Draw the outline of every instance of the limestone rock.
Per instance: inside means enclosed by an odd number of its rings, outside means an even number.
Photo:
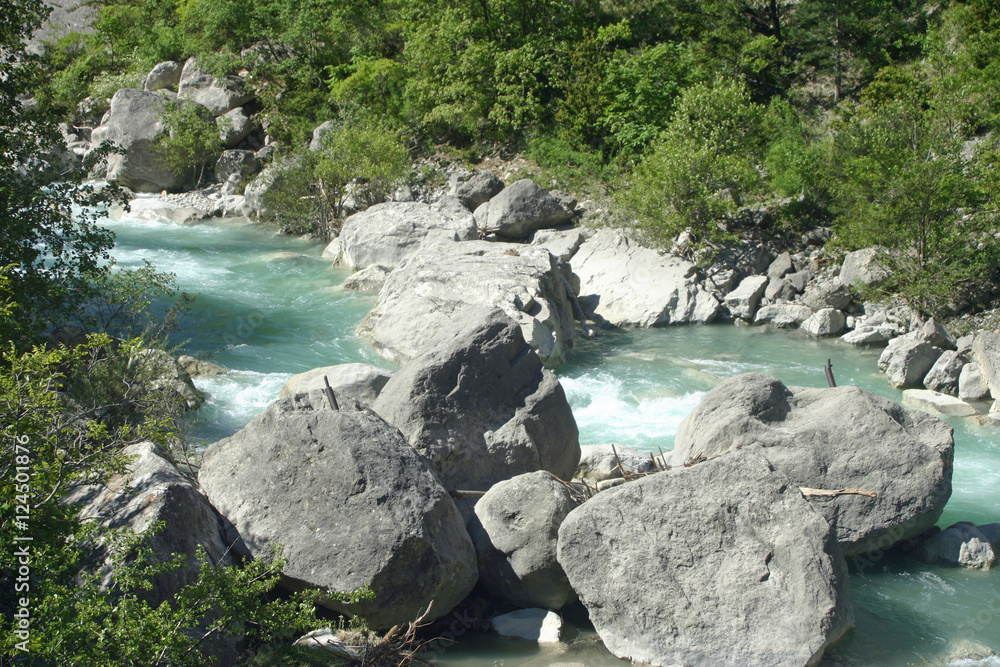
[[[427,353],[402,367],[388,382],[373,405],[375,411],[400,430],[449,491],[463,489],[486,490],[498,482],[526,472],[546,469],[561,479],[569,479],[576,469],[580,454],[577,425],[559,381],[529,348],[517,324],[503,312],[491,307],[474,307],[456,315],[455,325]]]
[[[158,64],[148,73],[144,81],[143,89],[152,92],[163,89],[175,92],[180,82],[182,67],[180,63],[173,61],[166,61]]]
[[[469,211],[475,211],[477,207],[493,198],[504,189],[504,183],[496,176],[490,172],[476,171],[457,173],[452,175],[449,180],[449,194],[458,198]]]
[[[886,345],[892,339],[898,337],[900,333],[899,329],[889,324],[885,324],[878,327],[861,326],[841,337],[842,341],[849,344],[859,346],[869,346]]]
[[[182,355],[177,358],[178,365],[191,377],[206,376],[225,375],[228,371],[223,367],[217,364],[193,357],[189,355]]]
[[[363,363],[348,363],[344,364],[322,367],[294,375],[289,379],[279,392],[279,399],[299,394],[325,390],[324,377],[329,383],[339,403],[342,396],[358,401],[366,405],[372,404],[393,374],[387,370]]]
[[[877,493],[877,498],[854,494],[811,498],[809,502],[833,524],[846,557],[863,553],[921,534],[935,524],[950,496],[954,442],[949,424],[926,413],[904,409],[892,401],[852,386],[818,389],[786,386],[775,378],[761,374],[745,374],[728,379],[708,392],[697,408],[681,423],[675,440],[674,461],[685,461],[699,453],[708,458],[730,450],[748,449],[765,457],[797,485],[817,489],[860,489]]]
[[[875,248],[867,248],[846,254],[839,275],[841,282],[847,285],[859,284],[864,285],[879,286],[888,276],[888,272],[876,262],[876,256],[877,252]]]
[[[564,262],[569,262],[575,255],[585,241],[583,233],[575,229],[565,231],[551,230],[540,230],[534,233],[531,238],[531,244],[545,248],[555,257]]]
[[[962,417],[976,415],[976,410],[972,406],[956,397],[928,389],[908,389],[903,392],[902,402],[904,406],[923,410],[935,414],[947,416],[957,416]]]
[[[137,355],[129,361],[129,366],[139,366],[143,374],[153,389],[165,392],[172,398],[178,398],[186,409],[195,409],[201,406],[205,399],[203,393],[196,388],[187,372],[164,350],[151,348],[139,351]]]
[[[926,342],[943,350],[953,351],[957,349],[957,342],[953,335],[932,317],[921,327],[917,336]]]
[[[245,216],[260,220],[274,219],[276,212],[273,203],[269,201],[270,193],[274,190],[280,189],[286,181],[288,172],[298,164],[298,158],[291,156],[276,160],[261,171],[245,188]],[[259,153],[254,155],[260,161]]]
[[[761,325],[766,324],[782,328],[792,328],[797,327],[812,316],[812,309],[807,306],[796,304],[774,304],[759,308],[754,317],[754,323]]]
[[[168,561],[176,554],[182,554],[187,560],[186,566],[178,570],[162,573],[153,578],[153,588],[148,591],[137,591],[141,598],[154,606],[171,599],[182,588],[197,580],[197,557],[202,548],[212,563],[229,564],[227,546],[223,542],[218,515],[193,482],[178,471],[175,466],[160,454],[153,443],[147,441],[128,446],[123,453],[134,458],[128,465],[125,473],[112,477],[107,484],[76,487],[67,498],[67,502],[80,505],[80,516],[86,520],[96,520],[101,526],[143,533],[154,523],[162,521],[165,526],[151,537],[151,546],[154,553],[153,562],[160,563]],[[106,584],[110,582],[111,570],[109,563],[103,569]]]
[[[221,143],[228,148],[234,148],[244,140],[253,130],[254,124],[242,107],[237,107],[217,117],[216,122],[219,128],[219,138]]]
[[[977,362],[973,361],[963,366],[959,378],[959,398],[965,401],[978,401],[987,400],[990,396],[990,390],[980,370]]]
[[[844,332],[846,325],[846,317],[842,311],[832,308],[824,308],[815,312],[815,313],[802,323],[801,328],[805,333],[817,337],[827,337],[840,335]]]
[[[520,607],[542,607],[548,609],[558,609],[576,600],[576,596],[555,556],[559,526],[575,505],[566,486],[544,471],[519,475],[493,485],[476,504],[468,523],[468,529],[477,553],[480,586],[493,596]]]
[[[198,479],[213,503],[230,522],[253,557],[269,559],[276,544],[281,544],[286,563],[282,572],[291,586],[348,592],[370,583],[376,599],[352,604],[321,597],[321,603],[338,612],[364,616],[372,628],[384,628],[416,619],[434,601],[428,620],[445,615],[469,593],[477,579],[475,552],[455,504],[417,453],[395,429],[371,411],[350,400],[341,401],[339,412],[332,409],[319,391],[275,401],[239,432],[208,447]]]
[[[764,294],[764,298],[773,303],[779,300],[790,301],[795,297],[796,291],[791,282],[784,278],[777,278],[771,277],[765,290]]]
[[[923,384],[927,389],[942,393],[949,394],[953,396],[957,395],[959,381],[962,370],[968,363],[968,359],[953,350],[946,350],[935,362],[923,380]]]
[[[361,292],[378,292],[384,285],[390,273],[388,269],[379,265],[371,265],[347,277],[341,286],[345,289]]]
[[[733,317],[753,321],[753,319],[768,282],[768,277],[757,275],[744,278],[736,289],[725,296],[723,300]]]
[[[767,272],[768,279],[780,279],[790,273],[794,272],[794,268],[790,254],[787,252],[783,252],[769,265]]]
[[[738,452],[686,468],[675,468],[601,493],[571,512],[559,530],[558,557],[606,647],[617,656],[655,665],[811,665],[818,662],[826,648],[853,626],[854,620],[847,596],[847,569],[830,525],[814,510],[787,478],[773,469],[760,455]]]
[[[425,243],[467,241],[476,239],[478,232],[471,214],[452,198],[446,198],[432,205],[416,202],[390,202],[376,205],[346,219],[338,240],[342,249],[342,262],[347,266],[356,270],[377,264],[390,270],[398,266],[406,258],[418,252]]]
[[[573,478],[593,483],[599,482],[604,480],[622,477],[622,472],[618,468],[619,460],[629,474],[649,472],[653,471],[653,465],[648,454],[643,453],[631,447],[620,445],[591,445],[582,445],[579,465]]]
[[[802,302],[817,311],[828,308],[843,310],[849,306],[851,301],[850,291],[846,285],[836,282],[818,285],[807,288],[801,299]]]
[[[452,327],[454,318],[471,305],[491,305],[500,308],[519,323],[525,338],[548,367],[556,367],[565,362],[566,353],[573,343],[574,321],[561,266],[545,248],[513,244],[470,241],[462,243],[433,244],[414,255],[389,275],[374,307],[358,327],[358,335],[370,340],[382,355],[401,364],[422,354],[442,332]]]
[[[233,109],[242,106],[254,98],[240,77],[232,75],[216,77],[210,75],[199,67],[197,58],[192,57],[185,62],[178,87],[178,98],[191,100],[209,109],[213,116],[220,116]]]
[[[511,184],[490,200],[486,228],[495,231],[501,237],[514,240],[527,238],[534,230],[556,227],[569,221],[573,216],[560,205],[559,201],[529,179],[523,179]]]
[[[996,552],[988,537],[972,522],[959,522],[934,535],[923,543],[918,554],[920,559],[935,565],[957,566],[975,569],[989,569],[996,563]]]
[[[260,171],[261,167],[253,152],[242,150],[227,150],[222,152],[215,165],[216,180],[224,184],[233,174],[242,181],[248,181]]]
[[[973,344],[973,358],[978,363],[982,378],[984,379],[993,397],[1000,399],[1000,332],[981,332],[976,335]]]
[[[323,138],[336,127],[336,123],[331,120],[324,122],[315,128],[314,128],[309,146],[309,150],[314,152],[319,150],[322,146]]]
[[[879,359],[878,364],[879,369],[886,373],[890,385],[896,388],[904,389],[921,386],[923,379],[943,352],[940,348],[935,347],[921,340],[916,340],[904,336],[893,340],[883,352]]]
[[[604,229],[585,242],[573,257],[572,265],[581,305],[595,319],[605,321],[613,325],[647,327],[667,325],[712,322],[719,309],[718,299],[700,285],[698,268],[692,263],[674,255],[662,255],[654,250],[641,247],[617,231]]]
[[[533,608],[531,609],[522,609],[495,617],[491,621],[492,628],[500,635],[504,637],[534,641],[542,644],[559,642],[562,634],[562,618],[554,612],[544,609]]]
[[[181,180],[155,148],[155,144],[165,131],[161,118],[167,104],[166,98],[157,93],[133,89],[121,89],[112,97],[109,111],[101,125],[92,131],[92,144],[94,148],[112,142],[124,150],[123,154],[113,154],[107,157],[106,179],[138,192],[158,192],[179,187]]]

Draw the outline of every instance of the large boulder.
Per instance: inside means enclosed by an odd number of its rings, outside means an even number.
[[[756,312],[769,280],[766,276],[756,275],[742,279],[736,289],[725,295],[723,300],[733,317],[752,321]]]
[[[946,350],[939,357],[923,379],[923,384],[927,389],[952,395],[957,395],[959,382],[962,370],[969,363],[967,358],[953,350]]]
[[[274,203],[271,201],[273,192],[280,191],[287,181],[288,175],[299,163],[299,158],[292,156],[288,156],[277,159],[258,173],[246,187],[244,193],[244,212],[246,216],[260,220],[266,220],[274,218],[277,213]],[[259,152],[255,157],[260,161]]]
[[[875,287],[881,284],[889,275],[887,271],[876,262],[877,250],[874,248],[866,248],[846,254],[840,270],[839,277],[842,283],[846,285],[857,285],[862,286],[867,285]]]
[[[326,595],[320,602],[337,612],[363,616],[372,628],[383,628],[417,619],[434,600],[428,619],[444,616],[472,590],[477,578],[475,552],[455,504],[422,459],[396,429],[361,404],[345,399],[335,411],[320,391],[275,401],[238,433],[207,448],[198,480],[216,508],[230,521],[247,549],[257,558],[271,559],[275,547],[281,544],[286,561],[283,572],[290,587],[345,593],[369,584],[376,598],[351,603]]]
[[[805,333],[817,337],[827,337],[840,335],[844,332],[846,325],[846,318],[843,312],[834,308],[824,308],[817,311],[801,324],[801,328]]]
[[[828,308],[843,310],[847,308],[851,302],[851,295],[848,286],[838,282],[810,286],[801,297],[802,302],[817,311]]]
[[[358,335],[370,340],[382,355],[401,364],[422,354],[439,334],[452,326],[455,317],[471,305],[484,304],[498,307],[520,324],[524,336],[547,366],[556,367],[565,362],[566,354],[573,343],[574,319],[560,263],[544,248],[512,244],[472,241],[461,243],[433,244],[412,256],[389,275],[374,307],[358,327]]]
[[[558,379],[548,371],[526,343],[518,324],[499,309],[479,306],[456,315],[455,325],[424,355],[402,367],[385,386],[372,407],[405,435],[410,444],[426,459],[447,490],[487,490],[495,483],[523,473],[544,469],[563,479],[571,479],[580,457],[577,425]]]
[[[976,524],[969,522],[957,522],[923,542],[917,556],[926,562],[937,565],[966,567],[973,569],[989,569],[997,562],[996,549],[989,538]]]
[[[556,558],[559,526],[575,505],[566,486],[544,471],[523,474],[496,484],[477,502],[468,523],[468,529],[477,553],[480,586],[495,597],[523,608],[534,607],[558,609],[578,598]]]
[[[153,92],[163,89],[175,92],[179,84],[183,67],[180,63],[173,61],[167,61],[160,63],[153,67],[147,75],[144,81],[143,88],[148,91]]]
[[[967,364],[962,368],[959,379],[959,388],[958,395],[961,400],[968,401],[978,401],[987,400],[990,396],[990,389],[982,375],[978,363],[973,361]]]
[[[673,255],[667,255],[640,246],[615,230],[604,229],[582,244],[571,261],[581,305],[594,320],[602,320],[616,326],[648,327],[665,325],[712,322],[719,310],[719,301],[701,286],[698,268],[693,263]]]
[[[812,308],[799,304],[785,303],[781,304],[773,304],[761,307],[754,316],[754,324],[769,325],[781,328],[793,328],[801,325],[812,316]]]
[[[233,75],[225,75],[221,77],[212,76],[199,67],[197,58],[192,57],[185,62],[178,85],[178,98],[194,101],[210,110],[213,116],[220,116],[231,110],[242,106],[252,100],[254,96],[240,77]]]
[[[878,366],[881,371],[885,372],[890,385],[900,389],[920,387],[925,377],[943,352],[940,348],[933,346],[925,341],[907,336],[902,336],[891,341],[879,358]]]
[[[852,386],[819,389],[787,386],[764,374],[743,374],[727,380],[708,392],[697,408],[681,423],[675,441],[674,462],[686,461],[698,455],[712,457],[731,450],[746,449],[761,453],[798,486],[826,490],[856,489],[876,493],[876,497],[854,493],[810,498],[811,503],[834,525],[846,556],[864,553],[918,535],[934,525],[950,496],[954,444],[951,427],[944,421],[922,412],[904,409],[892,401]]]
[[[408,257],[418,252],[425,243],[467,241],[478,238],[477,228],[471,214],[454,197],[446,197],[431,205],[418,202],[390,202],[376,205],[345,220],[338,240],[341,248],[340,261],[351,269],[357,270],[376,265],[392,270]]]
[[[981,374],[993,397],[1000,399],[1000,332],[980,332],[975,337],[972,348],[972,357],[978,364]]]
[[[479,206],[488,201],[501,192],[504,188],[504,184],[501,179],[489,172],[478,171],[468,172],[463,171],[452,175],[449,179],[449,194],[458,198],[469,211],[475,211]]]
[[[903,391],[902,405],[940,415],[965,417],[975,415],[977,411],[970,405],[957,397],[927,389],[908,389]]]
[[[522,179],[511,184],[490,200],[486,225],[486,229],[504,238],[516,240],[527,238],[531,233],[539,229],[556,227],[569,221],[572,217],[572,213],[566,210],[555,197],[529,179]]]
[[[251,118],[242,107],[237,107],[217,117],[216,122],[219,129],[219,141],[228,148],[233,148],[240,144],[254,130],[254,124]]]
[[[101,125],[92,131],[92,147],[96,148],[106,143],[115,143],[124,152],[108,155],[106,179],[135,191],[144,192],[157,192],[174,189],[180,186],[182,180],[156,149],[157,140],[166,133],[162,118],[168,101],[158,93],[134,89],[119,89],[111,99],[110,109]]]
[[[180,473],[174,465],[160,454],[153,443],[147,441],[127,446],[123,453],[131,459],[125,472],[114,476],[106,484],[75,487],[68,496],[67,502],[80,505],[80,516],[86,521],[95,521],[105,528],[126,529],[139,534],[149,531],[154,524],[163,522],[162,528],[152,532],[150,539],[154,563],[167,563],[178,553],[186,559],[184,567],[155,575],[151,590],[138,591],[140,597],[155,606],[170,600],[184,587],[198,579],[197,557],[203,552],[213,565],[229,563],[229,551],[223,541],[219,516],[192,481]],[[102,569],[106,584],[111,578],[111,569],[109,564]]]
[[[224,184],[233,174],[241,181],[247,181],[260,172],[261,166],[253,152],[244,150],[227,150],[222,152],[215,165],[215,172],[217,181]]]
[[[279,392],[279,399],[298,394],[324,390],[327,381],[335,393],[335,397],[345,396],[367,405],[373,403],[392,375],[391,371],[364,363],[348,363],[344,364],[316,368],[293,376],[289,379]]]
[[[847,595],[847,569],[832,528],[788,480],[757,454],[738,452],[689,467],[674,468],[599,494],[570,513],[559,530],[558,558],[606,647],[617,656],[655,665],[814,665],[827,648],[853,626],[854,621]]]

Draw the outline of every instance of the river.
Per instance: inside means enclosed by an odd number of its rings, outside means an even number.
[[[271,230],[228,220],[185,225],[130,217],[115,216],[106,223],[118,236],[114,256],[121,267],[139,267],[144,259],[176,276],[179,289],[198,296],[176,340],[182,353],[205,356],[231,370],[227,375],[196,380],[209,399],[190,426],[190,440],[198,447],[234,433],[267,405],[291,375],[320,366],[359,361],[394,368],[352,333],[374,302],[374,295],[353,293],[338,287],[349,271],[330,268],[319,244],[274,234]],[[599,331],[593,340],[579,340],[568,364],[558,371],[579,424],[581,444],[622,443],[648,451],[670,450],[678,424],[719,379],[748,371],[768,372],[788,384],[820,387],[826,384],[823,368],[830,358],[838,384],[854,384],[898,401],[901,397],[877,370],[878,350],[858,350],[835,341],[815,341],[795,333],[715,325],[645,330]],[[832,663],[848,665],[889,665],[938,664],[963,639],[1000,649],[1000,573],[939,568],[889,555],[870,563],[852,565],[850,593],[857,619],[857,629],[827,653]],[[943,527],[962,520],[983,523],[1000,521],[1000,431],[955,418],[954,493],[939,524]],[[469,630],[434,659],[442,667],[493,665],[532,667],[571,663],[595,666],[628,664],[592,647],[587,634],[568,651],[547,649],[494,639]]]

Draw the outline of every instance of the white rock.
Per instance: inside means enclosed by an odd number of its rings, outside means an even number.
[[[845,330],[846,324],[846,319],[844,313],[840,310],[832,308],[825,308],[819,310],[802,323],[801,328],[807,334],[818,337],[826,337],[839,335]]]
[[[903,398],[902,402],[904,406],[920,409],[931,413],[949,416],[971,416],[976,414],[975,408],[956,397],[926,389],[908,389],[903,392]]]
[[[522,609],[493,618],[491,622],[494,629],[500,636],[536,641],[540,643],[556,643],[560,641],[562,629],[562,618],[554,612],[542,609]]]
[[[759,275],[744,278],[736,289],[725,296],[723,301],[734,317],[752,321],[758,307],[761,298],[767,286],[769,278]]]

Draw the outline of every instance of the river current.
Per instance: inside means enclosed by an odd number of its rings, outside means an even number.
[[[195,380],[209,398],[191,425],[190,440],[200,447],[234,433],[271,402],[290,375],[320,366],[359,361],[394,368],[352,332],[374,303],[374,295],[344,291],[339,285],[350,274],[321,259],[321,244],[277,235],[271,230],[232,221],[213,221],[184,225],[123,215],[115,215],[106,224],[118,235],[114,255],[120,267],[138,267],[146,259],[160,270],[176,274],[178,288],[198,297],[175,342],[183,353],[205,357],[230,369],[228,374]],[[670,450],[679,423],[719,379],[750,371],[767,372],[792,385],[826,387],[823,369],[829,358],[838,384],[854,384],[899,402],[902,394],[889,386],[876,367],[879,351],[854,349],[837,341],[816,341],[794,333],[714,325],[644,330],[598,331],[593,340],[579,338],[567,365],[557,371],[577,418],[582,444],[619,443],[654,452]],[[872,561],[852,564],[850,592],[858,627],[826,654],[831,665],[897,665],[942,664],[961,642],[976,642],[1000,651],[1000,573],[935,567],[890,554]],[[938,525],[945,527],[957,521],[1000,522],[1000,429],[951,418],[955,431],[954,493]],[[567,650],[546,649],[493,638],[458,624],[457,642],[433,658],[442,667],[474,666],[627,665],[593,644],[586,633]],[[960,665],[1000,665],[996,657],[982,662],[960,661]]]

